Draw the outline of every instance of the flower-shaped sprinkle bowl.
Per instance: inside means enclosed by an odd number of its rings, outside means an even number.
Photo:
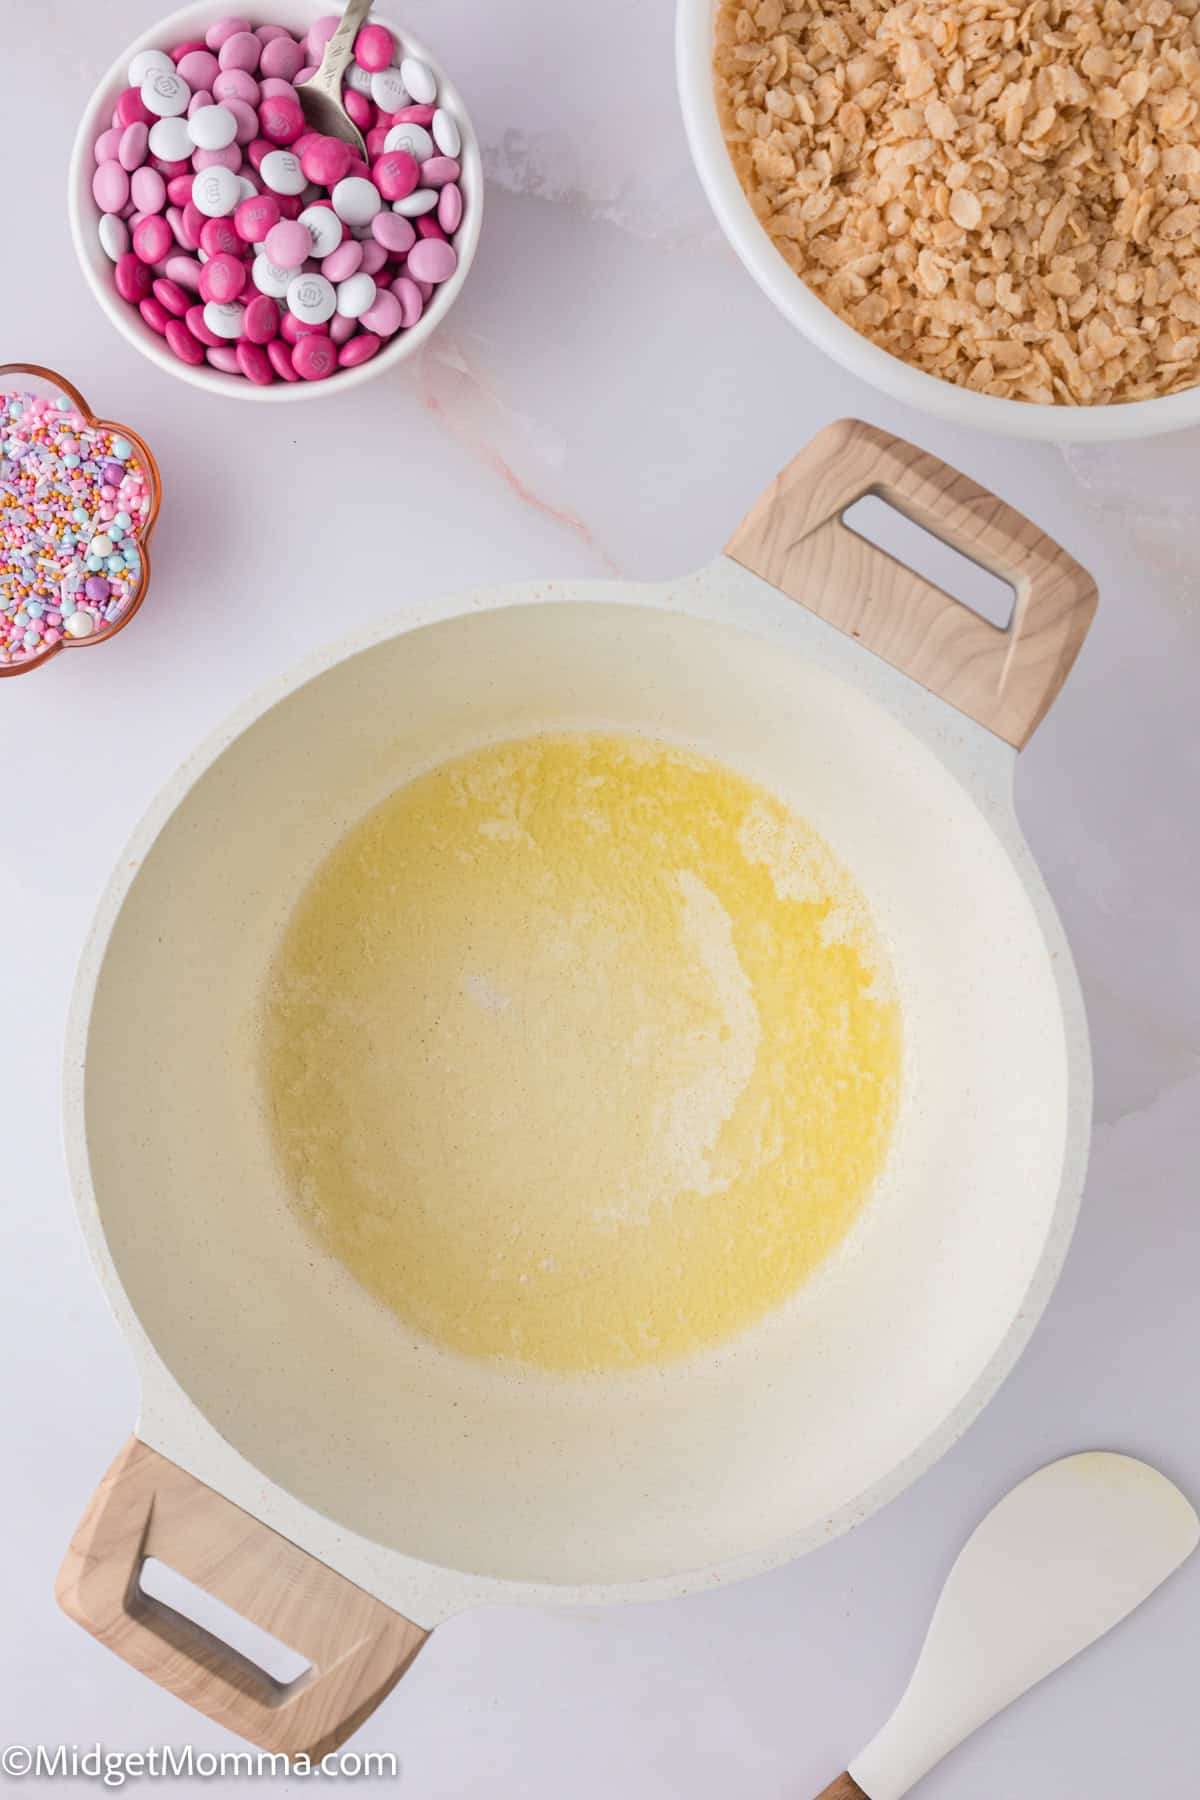
[[[53,643],[14,661],[0,661],[0,677],[14,676],[42,667],[61,651],[86,649],[107,643],[130,622],[143,603],[150,584],[151,570],[149,544],[158,516],[161,499],[161,479],[156,460],[140,435],[127,425],[96,416],[76,387],[56,372],[39,365],[12,363],[0,365],[0,393],[8,395],[16,388],[54,398],[65,396],[82,418],[85,431],[105,431],[128,440],[145,475],[149,504],[142,521],[131,534],[140,554],[140,576],[132,594],[117,617],[86,637],[73,637],[65,634]]]

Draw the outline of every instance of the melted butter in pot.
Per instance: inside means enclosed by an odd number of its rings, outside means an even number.
[[[265,997],[262,1071],[274,1142],[289,1192],[314,1238],[409,1327],[463,1353],[576,1373],[658,1363],[720,1344],[786,1300],[844,1236],[879,1175],[896,1113],[902,1031],[888,964],[861,893],[824,841],[767,791],[708,759],[633,735],[571,734],[504,742],[438,767],[394,793],[335,846],[299,900],[272,967]]]

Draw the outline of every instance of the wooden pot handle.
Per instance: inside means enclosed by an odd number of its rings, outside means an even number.
[[[1081,648],[1097,604],[1096,586],[1085,570],[1023,515],[937,458],[870,425],[850,419],[828,426],[784,469],[735,531],[726,551],[734,559],[1017,748],[1024,745],[1052,703]],[[842,524],[844,510],[871,493],[1016,588],[1016,604],[1007,629],[993,624]]]
[[[428,1632],[374,1598],[135,1438],[130,1439],[103,1478],[71,1542],[55,1587],[59,1603],[70,1616],[118,1655],[196,1710],[266,1750],[317,1762],[347,1739],[391,1690],[426,1640]],[[279,1683],[217,1637],[141,1590],[140,1571],[145,1558],[156,1557],[310,1660],[311,1668],[291,1683]]]
[[[817,1797],[817,1800],[869,1800],[864,1792],[848,1773],[843,1773]]]

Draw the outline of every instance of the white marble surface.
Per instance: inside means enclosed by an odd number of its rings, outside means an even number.
[[[480,260],[455,315],[418,366],[350,396],[298,409],[238,408],[164,380],[117,337],[88,297],[71,258],[63,200],[67,142],[97,70],[156,15],[152,0],[43,0],[10,16],[0,86],[9,152],[0,179],[7,244],[38,254],[39,273],[8,257],[0,307],[5,355],[59,365],[97,405],[142,429],[160,456],[166,489],[150,601],[124,640],[0,688],[4,823],[0,894],[6,940],[0,1049],[5,1168],[0,1225],[3,1482],[0,1599],[0,1739],[26,1742],[233,1745],[88,1640],[54,1609],[52,1577],[85,1497],[134,1418],[132,1368],[85,1262],[60,1162],[57,1063],[73,960],[97,892],[130,828],[174,764],[239,699],[310,647],[433,590],[535,575],[670,575],[704,562],[774,470],[823,422],[850,412],[900,430],[966,468],[1047,525],[1099,578],[1102,606],[1083,660],[1019,767],[1019,809],[1074,942],[1091,1017],[1098,1077],[1095,1151],[1080,1231],[1060,1289],[1016,1374],[958,1449],[892,1508],[828,1550],[742,1588],[618,1613],[477,1613],[445,1627],[355,1743],[398,1751],[409,1800],[744,1796],[759,1800],[814,1794],[872,1733],[901,1687],[947,1560],[983,1508],[1042,1459],[1101,1445],[1144,1454],[1200,1496],[1197,1138],[1200,1115],[1200,959],[1196,953],[1200,563],[1193,532],[1200,439],[1062,453],[958,433],[887,403],[818,357],[771,311],[716,235],[690,167],[674,100],[669,1],[615,0],[600,12],[564,0],[524,0],[507,7],[409,0],[408,14],[471,96],[492,183]],[[1200,1760],[1197,1560],[1130,1624],[967,1746],[925,1786],[931,1800],[1115,1800],[1131,1791],[1193,1792]]]

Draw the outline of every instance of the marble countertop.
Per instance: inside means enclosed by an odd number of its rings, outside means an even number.
[[[416,364],[377,384],[300,408],[239,407],[164,379],[118,337],[85,291],[70,249],[63,191],[69,136],[99,70],[156,16],[152,0],[43,0],[25,14],[0,76],[9,152],[0,182],[9,256],[0,307],[6,356],[59,366],[99,409],[141,429],[159,455],[166,489],[150,600],[126,636],[101,656],[73,656],[0,690],[5,825],[0,890],[7,946],[0,1033],[6,1176],[0,1219],[4,1561],[0,1586],[0,1738],[10,1742],[234,1745],[78,1632],[53,1606],[53,1576],[84,1501],[136,1416],[133,1368],[86,1262],[60,1160],[58,1060],[72,967],[98,891],[133,824],[183,755],[245,695],[313,647],[430,592],[532,576],[669,576],[707,561],[775,470],[824,422],[852,413],[914,438],[1025,508],[1096,574],[1102,605],[1083,658],[1018,767],[1018,808],[1076,950],[1093,1032],[1097,1078],[1095,1147],[1081,1225],[1061,1286],[1018,1369],[965,1441],[901,1500],[829,1549],[755,1582],[684,1601],[616,1611],[473,1613],[445,1626],[354,1746],[397,1751],[409,1800],[708,1797],[778,1800],[815,1793],[873,1733],[902,1687],[942,1576],[961,1539],[991,1502],[1038,1463],[1079,1448],[1112,1447],[1147,1457],[1200,1497],[1197,1156],[1200,1123],[1200,958],[1197,954],[1200,570],[1194,527],[1200,436],[1066,452],[959,432],[888,402],[820,357],[769,307],[716,233],[690,165],[674,96],[671,7],[615,0],[601,12],[552,0],[496,8],[407,0],[406,17],[442,56],[472,101],[491,186],[477,267],[451,319]],[[1195,1685],[1200,1558],[1127,1625],[971,1742],[921,1790],[932,1800],[1115,1800],[1133,1790],[1192,1791],[1200,1757]]]

